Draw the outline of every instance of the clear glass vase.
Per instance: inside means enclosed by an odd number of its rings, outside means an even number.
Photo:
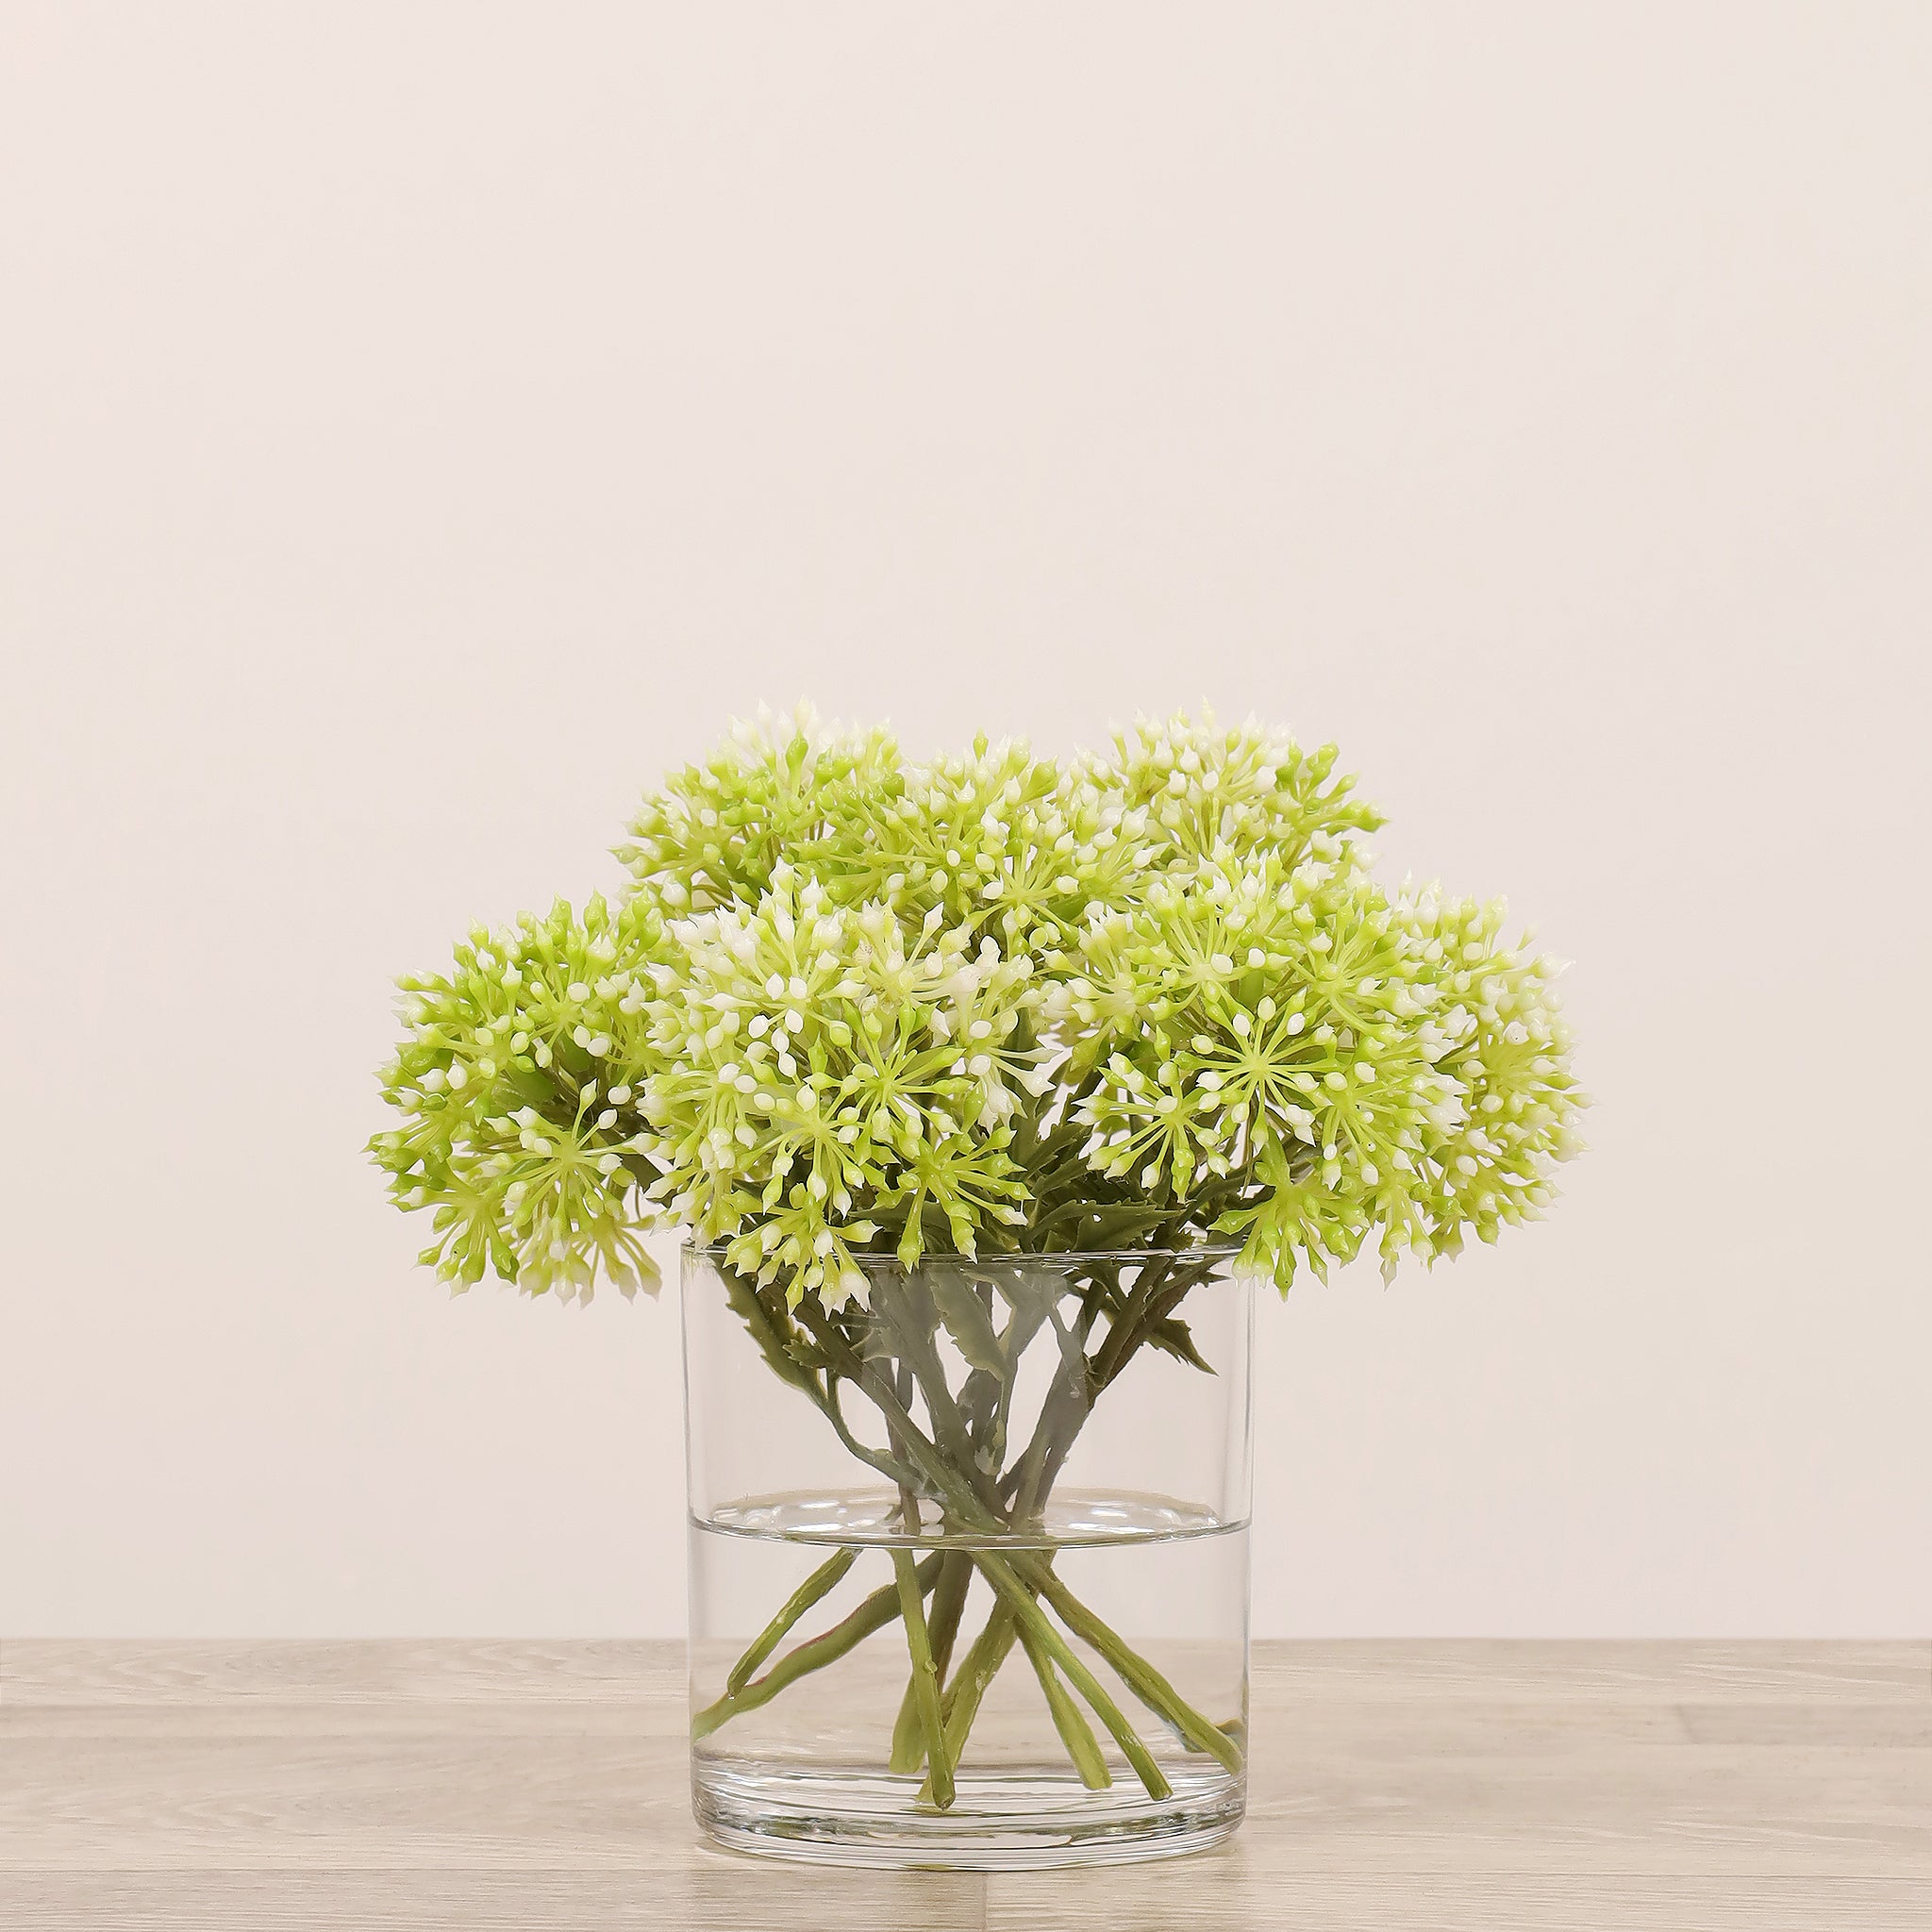
[[[844,1863],[1000,1869],[1146,1858],[1198,1849],[1230,1834],[1245,1807],[1252,1293],[1223,1250],[927,1259],[908,1273],[888,1257],[866,1264],[868,1293],[834,1315],[758,1286],[710,1249],[685,1254],[684,1315],[690,1517],[690,1663],[694,1814],[707,1832],[740,1850]]]

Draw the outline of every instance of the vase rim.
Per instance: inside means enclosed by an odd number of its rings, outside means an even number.
[[[1012,1268],[1049,1264],[1192,1259],[1233,1260],[1243,1251],[1241,1242],[1206,1242],[1178,1247],[1147,1248],[1141,1247],[1060,1250],[1042,1252],[1001,1251],[969,1257],[952,1251],[927,1250],[913,1267],[938,1263],[977,1268]],[[895,1254],[856,1253],[849,1258],[860,1269],[909,1272]],[[685,1254],[721,1260],[728,1257],[728,1241],[686,1241]]]

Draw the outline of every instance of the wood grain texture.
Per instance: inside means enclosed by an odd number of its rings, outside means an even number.
[[[1233,1844],[1191,1859],[1118,1870],[981,1877],[797,1868],[729,1856],[697,1840],[686,1797],[682,1650],[651,1642],[0,1643],[0,1923],[13,1932],[129,1927],[642,1926],[1114,1928],[1318,1924],[1325,1928],[1790,1928],[1932,1927],[1932,1644],[1321,1643],[1257,1648],[1252,1813]]]
[[[567,1869],[489,1874],[458,1870],[58,1874],[0,1873],[0,1923],[23,1932],[853,1932],[858,1927],[924,1932],[1237,1932],[1243,1926],[1320,1928],[1320,1932],[1922,1932],[1932,1920],[1932,1881],[1636,1879],[1398,1878],[1358,1874],[1304,1888],[1204,1858],[1115,1874],[1051,1874],[981,1881],[937,1874],[818,1873],[787,1880],[774,1867],[732,1859],[733,1872],[584,1873]]]
[[[556,1642],[475,1640],[286,1641],[91,1641],[0,1640],[0,1706],[228,1706],[254,1701],[351,1705],[472,1702],[545,1704],[558,1701],[682,1699],[685,1683],[684,1647],[674,1640],[623,1640]]]
[[[985,1881],[966,1874],[800,1870],[696,1847],[651,1867],[615,1873],[558,1867],[495,1873],[465,1869],[197,1871],[164,1873],[10,1873],[0,1867],[0,1924],[12,1932],[982,1932],[986,1911]]]
[[[1340,1874],[1306,1885],[1231,1857],[1217,1866],[1213,1856],[1148,1869],[1145,1883],[1125,1873],[1043,1874],[1021,1887],[1003,1877],[991,1880],[986,1932],[1215,1932],[1245,1927],[1317,1932],[1924,1932],[1932,1920],[1932,1881],[1801,1880],[1588,1877],[1540,1880],[1512,1874],[1439,1875]]]

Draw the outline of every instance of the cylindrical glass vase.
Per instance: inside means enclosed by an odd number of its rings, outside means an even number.
[[[1231,1250],[1147,1252],[867,1261],[867,1292],[833,1314],[731,1269],[718,1249],[685,1254],[684,1315],[690,1520],[690,1669],[694,1814],[706,1831],[737,1849],[828,1862],[1001,1869],[1147,1858],[1198,1849],[1229,1835],[1243,1815],[1247,1737],[1251,1287],[1230,1274]]]

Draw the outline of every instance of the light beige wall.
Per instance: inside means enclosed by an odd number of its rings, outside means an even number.
[[[917,749],[987,726],[1062,748],[1141,708],[1207,698],[1337,738],[1389,810],[1388,862],[1512,897],[1574,972],[1596,1146],[1554,1221],[1428,1279],[1308,1286],[1263,1321],[1257,1622],[1264,1633],[1924,1633],[1932,1616],[1925,734],[1932,512],[1932,8],[1820,5],[1481,7],[9,6],[0,28],[0,608],[5,646],[0,1628],[12,1633],[672,1632],[682,1626],[675,1309],[443,1299],[361,1161],[395,970],[440,960],[458,927],[599,885],[632,793],[761,698],[893,720]]]

